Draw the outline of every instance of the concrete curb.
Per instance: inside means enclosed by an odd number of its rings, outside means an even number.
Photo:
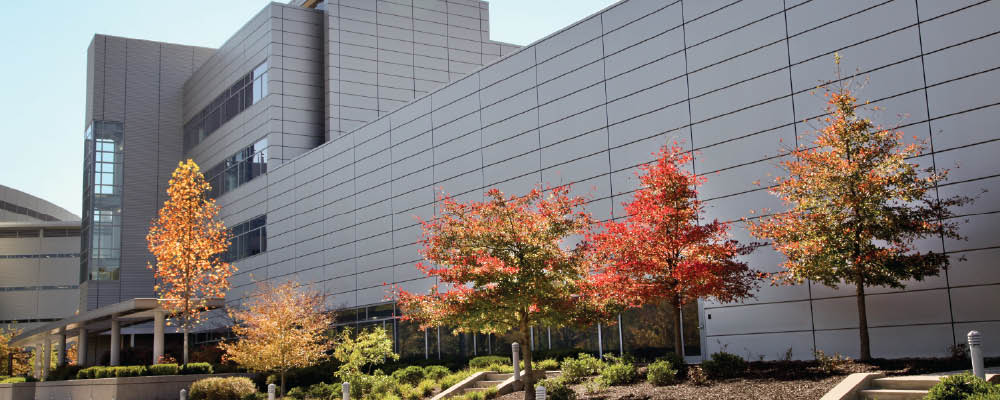
[[[886,376],[880,371],[873,373],[854,373],[849,375],[823,396],[820,400],[856,400],[859,392],[869,387],[872,380]]]

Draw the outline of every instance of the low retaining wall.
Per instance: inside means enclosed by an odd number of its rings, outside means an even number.
[[[0,384],[0,400],[38,400],[61,399],[88,400],[175,400],[179,398],[179,390],[191,387],[191,383],[200,379],[211,377],[246,376],[245,374],[200,374],[196,375],[173,375],[75,380],[5,384]]]

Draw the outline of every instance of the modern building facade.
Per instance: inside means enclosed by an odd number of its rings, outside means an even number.
[[[28,330],[71,315],[76,311],[79,279],[77,273],[80,256],[80,221],[78,217],[62,208],[42,199],[0,184],[0,329],[11,327],[23,330]]]
[[[919,163],[954,169],[939,195],[982,193],[978,202],[960,211],[968,241],[928,240],[920,246],[954,255],[954,266],[936,277],[896,290],[873,288],[867,298],[875,357],[943,356],[973,328],[985,333],[987,353],[1000,355],[1000,274],[991,261],[1000,253],[997,230],[1000,136],[995,128],[1000,110],[999,1],[859,0],[624,0],[523,48],[490,40],[488,3],[476,0],[296,0],[289,4],[271,3],[217,50],[98,35],[91,44],[88,63],[87,158],[81,273],[81,310],[151,294],[152,282],[144,236],[177,160],[192,157],[205,170],[235,243],[226,257],[240,268],[227,301],[237,305],[260,280],[298,280],[323,290],[342,324],[380,324],[393,327],[400,353],[427,357],[502,351],[505,337],[451,336],[446,329],[420,332],[399,322],[385,283],[420,292],[437,283],[416,270],[419,218],[433,217],[438,193],[447,192],[462,200],[478,200],[489,187],[522,194],[538,183],[572,184],[574,193],[589,196],[588,210],[600,219],[618,218],[637,185],[636,166],[649,162],[658,147],[676,141],[696,153],[691,169],[709,179],[700,192],[711,218],[734,222],[762,208],[780,211],[782,205],[757,182],[777,173],[781,147],[795,144],[815,126],[803,121],[823,114],[822,98],[812,93],[818,84],[834,78],[833,53],[842,54],[841,70],[871,80],[859,94],[885,108],[873,117],[932,144]],[[857,356],[857,320],[852,290],[807,284],[762,288],[753,301],[721,305],[707,299],[684,310],[685,354],[695,359],[724,349],[751,358],[811,358],[815,349]],[[622,325],[581,330],[536,328],[532,347],[579,347],[612,351],[666,346],[657,341],[663,310],[650,309],[623,314]],[[781,258],[764,247],[747,258],[755,268],[776,272]],[[750,240],[738,222],[734,237]]]

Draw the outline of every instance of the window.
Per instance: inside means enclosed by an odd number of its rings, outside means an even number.
[[[255,104],[268,94],[267,80],[268,78],[268,65],[266,61],[256,67],[253,71],[253,99],[252,103]]]
[[[243,223],[237,224],[229,229],[230,237],[230,246],[228,252],[223,255],[223,260],[227,262],[232,262],[258,254],[266,251],[266,215],[261,215]]]
[[[122,123],[113,121],[94,121],[87,129],[85,133],[83,216],[80,233],[81,239],[81,257],[80,276],[81,282],[87,280],[117,280],[120,262],[121,232],[120,216],[122,205],[122,196],[123,128]],[[45,230],[45,236],[72,236],[73,232]]]
[[[24,215],[44,221],[58,221],[58,218],[51,215],[39,212],[25,207],[19,206],[15,204],[0,200],[0,210],[5,210],[14,213]]]
[[[265,61],[243,76],[227,88],[203,109],[188,121],[184,126],[184,150],[188,151],[241,112],[265,97],[268,93],[268,63]]]
[[[234,189],[267,172],[267,139],[265,138],[247,147],[207,170],[205,174],[206,178],[211,185],[210,196],[216,198]]]

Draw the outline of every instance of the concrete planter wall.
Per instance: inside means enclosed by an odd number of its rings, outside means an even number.
[[[6,384],[0,384],[0,400],[20,400],[81,399],[86,400],[95,399],[138,400],[174,400],[178,398],[180,389],[189,388],[194,381],[209,377],[247,376],[243,374],[199,374],[197,375],[174,375],[76,380]]]

